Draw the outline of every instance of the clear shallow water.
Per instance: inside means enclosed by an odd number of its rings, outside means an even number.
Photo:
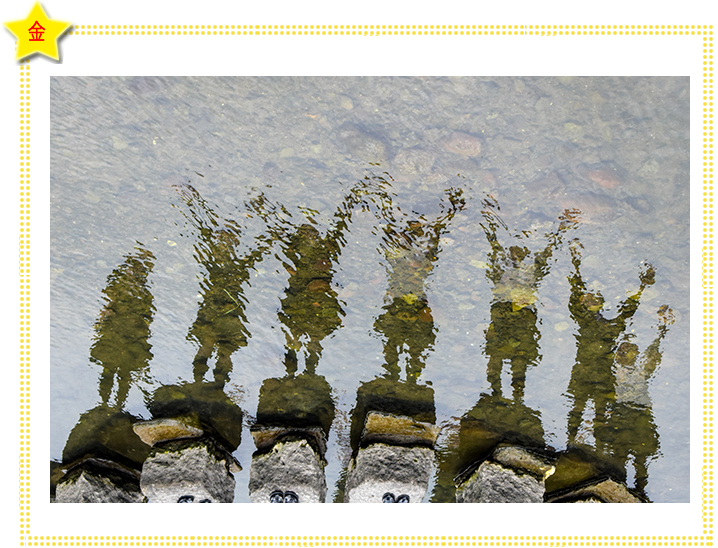
[[[248,469],[255,446],[247,428],[255,421],[263,381],[286,376],[288,348],[296,350],[298,371],[313,367],[329,386],[335,415],[328,431],[327,500],[333,500],[342,471],[351,455],[351,416],[360,386],[387,375],[433,388],[436,423],[442,427],[438,443],[438,469],[461,445],[461,420],[492,392],[516,399],[539,417],[545,443],[559,451],[570,438],[589,447],[609,443],[588,425],[605,400],[605,386],[577,366],[577,341],[589,341],[569,308],[575,271],[569,241],[577,237],[584,293],[599,292],[605,299],[604,318],[615,318],[628,295],[636,294],[649,262],[655,270],[655,283],[644,288],[637,308],[617,340],[633,344],[656,367],[648,382],[649,403],[628,370],[614,371],[624,401],[644,402],[659,444],[649,452],[646,494],[655,502],[688,502],[689,379],[688,78],[57,78],[52,80],[51,295],[52,302],[51,459],[60,460],[69,434],[82,414],[106,398],[134,415],[150,418],[146,400],[161,386],[195,381],[198,350],[212,347],[206,379],[213,378],[219,346],[230,360],[219,359],[224,393],[243,410],[245,427],[235,456],[245,469],[237,474],[236,502],[248,501]],[[146,274],[128,273],[150,304],[129,316],[146,318],[133,364],[102,383],[103,359],[90,354],[101,333],[113,280],[132,269],[131,256],[145,261]],[[313,239],[336,246],[304,269],[312,274],[294,300],[289,297],[300,262],[296,247]],[[515,273],[489,243],[492,232],[506,256],[513,246],[530,252]],[[511,298],[536,316],[508,321],[494,304]],[[674,319],[654,353],[662,305],[670,305]],[[229,318],[223,327],[202,328],[202,310]],[[575,222],[562,225],[559,217],[566,208],[580,209]],[[302,314],[314,308],[324,311],[324,322],[307,322]],[[526,372],[523,395],[509,363],[519,353],[513,369]],[[544,267],[534,261],[559,236]],[[243,261],[265,243],[262,253],[251,265]],[[629,457],[626,471],[631,485],[635,458]],[[341,204],[357,204],[349,221]],[[427,498],[442,499],[432,481]],[[515,323],[530,334],[511,335]],[[397,367],[386,367],[398,347]],[[231,333],[220,345],[211,337]],[[375,186],[358,192],[362,180]],[[232,275],[220,271],[230,261]],[[584,415],[578,402],[588,397]],[[621,415],[612,399],[613,417]]]

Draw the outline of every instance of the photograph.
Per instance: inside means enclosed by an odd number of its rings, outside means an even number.
[[[50,501],[57,503],[249,503],[664,503],[689,502],[690,454],[690,79],[679,76],[316,77],[52,76],[50,82]]]

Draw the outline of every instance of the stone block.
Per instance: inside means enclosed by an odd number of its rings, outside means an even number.
[[[542,503],[545,490],[544,481],[525,471],[514,469],[492,461],[484,461],[470,477],[457,488],[456,494],[457,502],[464,503]]]
[[[506,445],[500,445],[494,451],[492,455],[491,460],[513,469],[526,472],[544,481],[556,471],[555,458],[547,457],[521,447]]]
[[[197,438],[201,437],[204,433],[200,426],[199,418],[190,414],[186,416],[171,418],[163,418],[135,423],[133,426],[133,430],[142,441],[148,445],[153,446],[159,443],[176,439]]]
[[[270,494],[278,491],[283,493],[290,491],[297,495],[299,503],[324,503],[327,491],[323,461],[305,438],[284,441],[278,441],[268,452],[258,452],[253,455],[250,469],[249,486],[250,499],[254,503],[270,503]]]
[[[150,502],[160,503],[193,502],[210,502],[229,503],[234,501],[235,480],[231,472],[233,458],[216,444],[206,439],[168,442],[155,446],[150,455],[143,465],[140,486],[143,492]]]
[[[88,461],[67,472],[63,478],[57,483],[55,494],[55,502],[60,503],[141,503],[146,501],[140,489],[138,474],[105,467]]]
[[[433,448],[441,428],[431,423],[423,422],[407,416],[400,416],[372,411],[367,414],[362,437],[363,442],[373,443],[378,441],[389,444],[402,445],[426,445]]]
[[[609,478],[585,483],[570,489],[564,490],[550,497],[546,502],[590,502],[613,503],[641,503],[646,502],[629,491],[629,490],[624,484]]]
[[[434,466],[434,451],[426,447],[411,447],[390,445],[382,443],[376,443],[360,449],[352,460],[347,475],[344,502],[351,503],[381,503],[384,495],[391,492],[395,497],[408,494],[410,503],[420,503],[425,496]]]

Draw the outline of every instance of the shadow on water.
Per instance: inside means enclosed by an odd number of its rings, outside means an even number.
[[[224,392],[233,371],[233,357],[251,338],[246,310],[252,270],[272,254],[289,274],[276,314],[284,334],[283,375],[262,380],[256,414],[249,427],[256,449],[251,457],[248,487],[250,501],[277,503],[324,502],[327,497],[327,444],[337,415],[335,389],[320,372],[324,342],[342,331],[345,311],[334,281],[356,212],[368,213],[377,220],[370,235],[378,239],[377,258],[387,269],[384,303],[373,322],[373,332],[382,344],[382,373],[359,383],[349,421],[349,459],[334,487],[333,502],[545,502],[647,502],[648,462],[659,453],[659,443],[649,395],[649,381],[661,362],[661,345],[675,316],[667,304],[659,308],[657,334],[642,354],[627,328],[647,287],[655,283],[656,270],[647,263],[639,275],[640,287],[619,304],[617,316],[608,319],[601,292],[591,290],[581,274],[582,246],[576,238],[567,245],[572,264],[568,310],[575,325],[576,357],[566,392],[571,404],[567,422],[567,448],[560,452],[548,444],[540,411],[525,404],[527,370],[541,366],[540,287],[562,249],[565,236],[581,224],[581,211],[565,209],[541,239],[540,250],[532,251],[534,230],[512,233],[499,214],[499,202],[487,194],[482,201],[480,226],[487,245],[486,279],[492,294],[484,347],[488,392],[479,394],[475,405],[460,417],[455,442],[437,447],[436,401],[431,381],[421,379],[429,356],[434,352],[438,331],[427,294],[427,284],[442,253],[441,243],[455,218],[469,206],[463,188],[449,187],[438,200],[438,215],[402,210],[389,178],[370,174],[347,190],[324,227],[316,218],[317,211],[301,207],[297,213],[257,192],[240,207],[238,217],[260,219],[263,231],[251,237],[236,219],[222,218],[191,184],[175,186],[178,207],[194,237],[193,256],[201,271],[199,306],[186,338],[195,346],[191,380],[162,386],[151,376],[150,326],[155,310],[148,280],[157,259],[141,244],[106,278],[105,303],[96,322],[90,362],[102,368],[98,385],[99,405],[81,416],[66,443],[61,462],[51,464],[51,494],[56,502],[233,502],[240,464],[234,456],[240,446],[246,413]],[[143,390],[150,417],[147,421],[123,411],[131,387],[140,380],[155,387],[151,393]],[[504,369],[509,370],[510,391],[501,386]],[[593,418],[584,419],[591,402]]]

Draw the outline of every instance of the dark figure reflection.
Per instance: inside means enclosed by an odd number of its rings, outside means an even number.
[[[387,264],[388,289],[382,314],[375,320],[374,329],[384,340],[384,376],[362,384],[358,389],[356,406],[352,412],[350,438],[353,454],[342,491],[344,502],[422,502],[433,469],[434,445],[438,432],[435,422],[434,389],[418,382],[427,356],[433,348],[436,330],[426,294],[426,282],[438,258],[440,250],[439,242],[453,217],[466,206],[461,190],[450,189],[441,203],[442,214],[432,221],[420,215],[412,219],[397,207],[385,212],[381,249]],[[405,379],[401,380],[402,360],[405,364]]]
[[[110,274],[103,292],[106,303],[94,327],[96,334],[95,341],[90,351],[91,361],[103,367],[98,389],[103,404],[110,405],[110,398],[116,384],[114,408],[123,409],[133,378],[147,372],[152,355],[149,342],[150,326],[154,312],[153,297],[146,284],[147,277],[154,265],[154,257],[151,252],[142,248],[137,248],[137,253],[126,256],[125,261]]]
[[[382,202],[384,180],[377,178],[367,178],[352,187],[334,212],[331,224],[323,237],[316,227],[316,221],[309,215],[304,223],[297,227],[291,223],[284,208],[276,205],[271,212],[273,222],[269,230],[280,243],[282,255],[280,259],[289,274],[288,285],[282,298],[279,319],[285,328],[286,350],[284,361],[286,377],[266,379],[260,390],[256,423],[251,430],[258,450],[253,457],[249,486],[252,502],[325,502],[326,482],[324,474],[326,443],[335,412],[330,385],[316,370],[321,357],[322,341],[340,327],[344,312],[332,284],[335,265],[345,244],[353,212],[356,208],[371,209],[378,215],[376,205]],[[299,375],[299,358],[303,358],[304,370]]]
[[[131,387],[140,375],[146,375],[152,356],[148,340],[154,312],[153,297],[148,288],[147,279],[154,265],[154,255],[139,245],[108,277],[104,290],[105,304],[95,325],[96,337],[90,352],[92,362],[103,367],[98,387],[101,404],[83,414],[69,436],[63,451],[61,468],[66,470],[56,489],[56,502],[142,502],[143,498],[139,486],[139,471],[149,450],[134,434],[132,427],[139,419],[123,410]],[[115,392],[114,403],[110,403],[113,388]]]
[[[246,301],[244,291],[250,277],[250,272],[271,246],[273,240],[264,234],[255,239],[255,248],[240,256],[237,251],[241,238],[241,227],[232,219],[221,220],[196,190],[189,184],[177,188],[186,208],[181,211],[198,237],[194,247],[194,259],[203,267],[205,274],[200,284],[202,300],[195,321],[189,331],[188,338],[196,342],[199,347],[193,362],[194,382],[201,382],[209,368],[208,360],[215,355],[214,381],[223,386],[226,382],[232,369],[231,355],[239,348],[247,345],[249,334],[245,312]],[[262,214],[264,199],[261,195],[250,202],[249,209]]]
[[[153,449],[143,468],[141,485],[144,493],[153,502],[231,502],[234,497],[234,478],[232,473],[241,469],[232,454],[240,444],[243,415],[242,410],[223,392],[232,370],[231,356],[239,347],[246,346],[250,334],[246,326],[244,291],[249,282],[250,272],[274,243],[270,236],[260,235],[252,239],[243,254],[238,251],[242,242],[242,228],[233,219],[221,219],[193,186],[176,187],[184,205],[182,212],[195,234],[194,257],[206,274],[200,283],[202,300],[188,338],[196,342],[199,348],[193,362],[193,383],[166,385],[157,389],[146,402],[153,419],[135,426],[135,431]],[[261,195],[245,205],[249,211],[261,213],[265,199]],[[208,382],[205,378],[212,355],[215,359],[213,379]]]
[[[426,281],[432,271],[439,254],[439,241],[452,219],[465,205],[461,190],[450,189],[447,194],[448,204],[442,200],[443,214],[432,222],[427,221],[422,215],[416,219],[390,220],[384,227],[381,249],[388,266],[387,270],[389,287],[385,299],[384,312],[376,319],[374,330],[384,339],[385,378],[398,381],[401,371],[400,359],[404,358],[406,362],[406,382],[415,383],[424,368],[425,355],[433,348],[436,331],[425,290]],[[399,215],[407,216],[397,208]]]
[[[593,401],[595,416],[590,433],[594,436],[597,452],[606,453],[606,441],[596,434],[596,430],[606,424],[608,408],[616,398],[616,381],[613,368],[620,339],[624,337],[628,322],[638,310],[641,296],[646,286],[652,285],[655,280],[655,271],[651,265],[647,265],[639,275],[640,283],[638,291],[628,297],[618,305],[618,313],[612,320],[604,316],[604,300],[600,292],[590,292],[580,272],[582,246],[577,239],[571,242],[570,249],[575,273],[569,277],[571,288],[569,307],[571,316],[578,325],[578,331],[575,336],[577,346],[576,361],[571,374],[567,392],[572,401],[572,405],[568,419],[568,446],[579,444],[577,438],[586,406],[589,401]]]

